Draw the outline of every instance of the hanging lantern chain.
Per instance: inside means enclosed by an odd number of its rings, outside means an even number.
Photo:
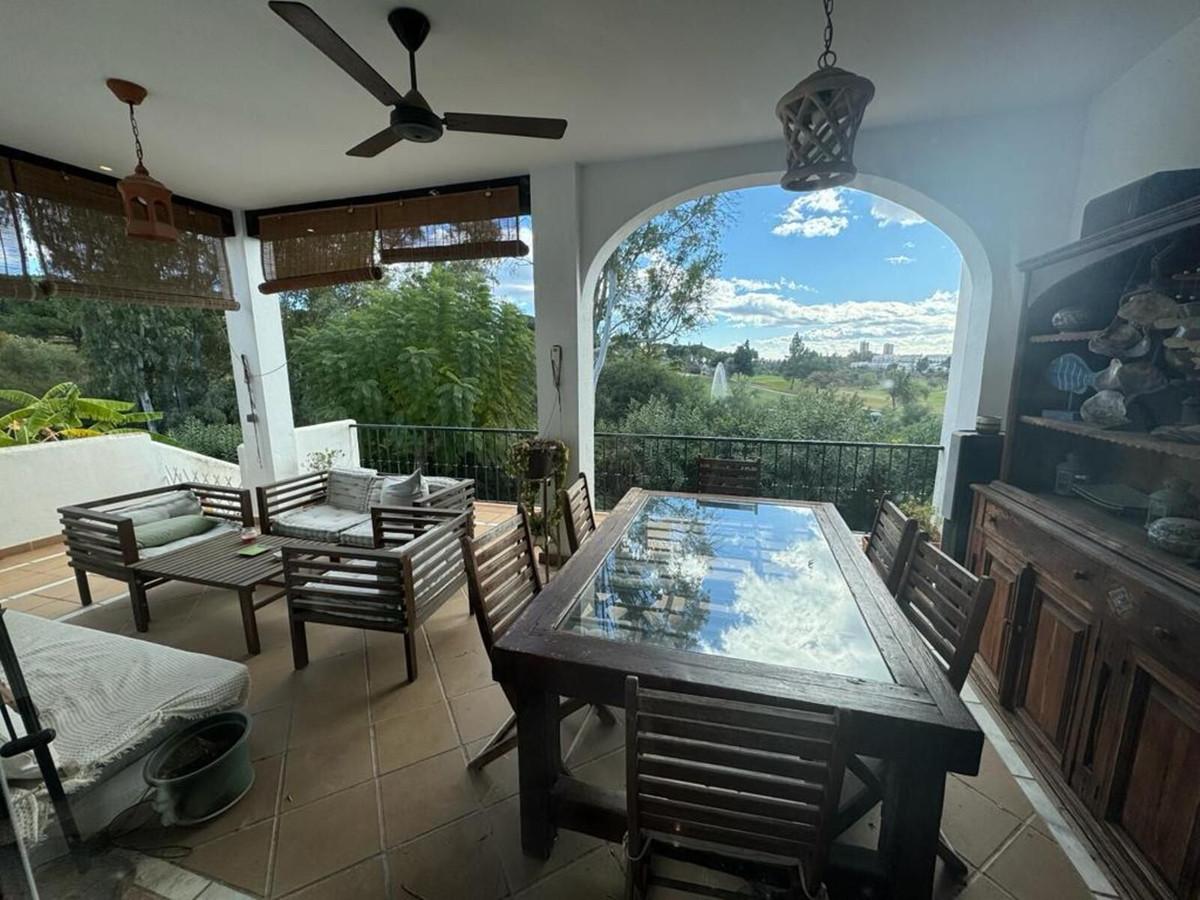
[[[824,49],[818,59],[818,68],[822,70],[835,66],[837,62],[837,53],[832,50],[833,32],[833,22],[832,18],[833,6],[833,0],[823,0],[823,4],[826,21],[824,32]]]
[[[137,159],[137,171],[144,171],[145,169],[143,162],[143,150],[140,138],[140,134],[137,122],[136,123],[134,104],[128,103],[129,109],[131,128],[135,144],[135,151]]]

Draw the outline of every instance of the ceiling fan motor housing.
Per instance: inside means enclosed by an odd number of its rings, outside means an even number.
[[[438,140],[443,134],[443,125],[441,119],[432,112],[419,106],[407,104],[393,108],[390,117],[391,127],[406,140],[415,142],[428,143]]]

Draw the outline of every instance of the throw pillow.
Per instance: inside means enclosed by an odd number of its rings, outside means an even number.
[[[425,481],[419,469],[410,475],[406,476],[397,476],[385,479],[381,487],[379,505],[387,507],[403,506],[412,506],[414,501],[426,495]]]
[[[330,472],[327,485],[327,503],[335,507],[364,513],[369,511],[368,502],[372,482],[376,476],[375,470],[362,468],[332,468]]]
[[[202,512],[201,503],[191,490],[183,490],[155,494],[109,510],[128,517],[135,526],[185,515],[198,515]]]
[[[205,533],[216,525],[216,519],[199,515],[184,515],[134,526],[134,535],[138,548],[143,549],[162,546],[184,538]]]

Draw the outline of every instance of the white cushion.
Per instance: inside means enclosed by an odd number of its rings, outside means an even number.
[[[415,500],[425,496],[427,492],[426,482],[419,469],[410,475],[402,476],[388,476],[378,480],[378,492],[372,501],[371,505],[390,506],[412,506]]]
[[[362,468],[334,468],[330,471],[327,487],[327,503],[340,509],[361,512],[369,511],[368,500],[371,487],[376,475],[375,470]]]
[[[333,543],[338,542],[340,533],[365,521],[369,523],[369,518],[360,511],[340,508],[327,503],[286,512],[271,520],[271,533],[303,539]]]

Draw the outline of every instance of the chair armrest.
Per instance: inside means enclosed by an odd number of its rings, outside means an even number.
[[[69,559],[84,568],[123,568],[137,561],[138,555],[132,520],[123,515],[92,509],[82,506],[65,506],[58,510]]]
[[[460,511],[456,516],[430,529],[405,545],[398,553],[404,561],[407,581],[411,588],[412,614],[417,624],[423,622],[466,577],[463,541],[470,536],[472,518],[468,511]]]
[[[441,509],[468,509],[473,507],[475,494],[474,480],[467,479],[455,484],[442,488],[414,501],[414,506]]]
[[[325,502],[327,494],[328,471],[323,471],[294,477],[256,488],[256,495],[261,531],[266,534],[271,533],[271,519],[284,512]]]
[[[206,515],[239,523],[246,527],[254,526],[254,519],[250,493],[248,489],[200,483],[187,483],[184,487],[192,491],[200,501]]]
[[[452,521],[467,511],[459,509],[426,508],[422,507],[377,506],[371,508],[371,517],[375,547],[403,545],[422,535],[429,530]]]

